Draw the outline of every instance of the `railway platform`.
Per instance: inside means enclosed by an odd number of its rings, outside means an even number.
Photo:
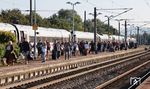
[[[144,82],[139,85],[136,89],[150,89],[150,75]]]
[[[94,54],[86,56],[80,56],[72,58],[71,58],[68,60],[63,59],[63,58],[56,60],[47,60],[46,63],[41,63],[41,60],[37,61],[30,61],[29,64],[25,65],[26,64],[10,66],[1,67],[0,70],[0,86],[11,84],[11,83],[21,81],[32,78],[49,74],[52,74],[67,70],[77,68],[79,67],[88,65],[101,62],[106,61],[117,58],[129,55],[143,51],[145,47],[141,47],[136,49],[122,50],[124,51],[108,52],[101,53],[94,55]]]

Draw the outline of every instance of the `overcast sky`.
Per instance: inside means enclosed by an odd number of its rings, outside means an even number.
[[[94,9],[94,7],[97,7],[97,9],[104,8],[104,9],[115,8],[132,8],[134,9],[122,15],[115,18],[115,19],[120,18],[126,19],[130,19],[133,21],[150,21],[150,0],[36,0],[37,11],[38,10],[43,10],[37,12],[43,17],[48,17],[53,14],[56,13],[57,13],[58,10],[63,9],[72,9],[72,6],[68,4],[65,3],[69,1],[75,3],[77,1],[82,3],[80,4],[75,6],[75,9],[82,18],[83,20],[84,12],[85,11],[87,11],[87,15],[87,19],[90,19],[94,17],[89,15],[88,14],[88,13],[92,13]],[[28,10],[29,8],[29,1],[31,0],[0,0],[0,8],[6,10],[4,9],[9,9],[18,8],[21,10]],[[108,15],[115,15],[119,13],[123,12],[123,10],[119,10],[109,11],[107,10],[103,11],[99,10],[97,11],[98,13],[100,12],[103,14],[99,16],[96,17],[104,21],[108,18],[105,17],[103,16]],[[113,20],[111,20],[110,23],[112,25],[116,28],[117,28],[117,22]],[[141,25],[144,23],[133,23],[137,25]],[[23,13],[27,13],[29,12],[25,12]],[[123,25],[123,22],[122,23]]]

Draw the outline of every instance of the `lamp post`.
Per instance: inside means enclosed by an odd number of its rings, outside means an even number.
[[[95,6],[94,8],[94,14],[90,13],[89,14],[94,16],[94,38],[95,50],[95,54],[97,54],[97,43],[96,45],[97,41],[96,38],[97,30],[96,21],[96,17],[100,14],[102,13],[98,13],[97,15],[97,11],[95,10],[97,10]]]
[[[110,28],[110,18],[114,17],[112,16],[114,15],[107,16],[106,14],[105,17],[107,17],[108,21],[108,28],[107,29],[109,34]]]
[[[84,11],[84,32],[86,32],[86,24],[85,26],[86,22],[86,11]]]
[[[139,31],[140,29],[137,25],[137,42],[138,46],[140,43],[139,40],[140,42],[139,35]]]
[[[120,21],[124,20],[122,19],[116,19],[114,20],[118,21],[118,32],[119,30],[118,35],[119,37],[120,35]]]
[[[33,23],[32,14],[32,0],[30,0],[30,23],[31,27]]]
[[[75,41],[75,37],[74,26],[74,6],[78,4],[80,4],[80,2],[74,2],[76,3],[68,2],[66,3],[72,5],[73,9],[72,7],[72,13],[73,17],[72,18],[73,20],[72,25],[73,25],[71,33],[72,41],[73,43]]]
[[[125,19],[125,50],[127,50],[127,44],[126,46],[127,42],[127,21]]]
[[[117,22],[118,20],[118,32],[119,30],[118,35],[118,39],[120,42],[120,21],[122,21],[122,19],[116,19]]]
[[[34,59],[36,59],[36,41],[37,43],[36,34],[37,27],[36,22],[36,0],[34,0],[34,22],[33,26],[34,34]]]

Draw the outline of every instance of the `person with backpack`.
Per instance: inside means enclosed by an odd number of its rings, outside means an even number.
[[[42,55],[41,54],[41,52],[42,48],[41,50],[42,44],[41,40],[39,40],[37,44],[38,56]]]
[[[5,50],[4,58],[6,58],[6,62],[8,66],[12,64],[13,64],[13,62],[17,60],[16,55],[14,51],[14,47],[13,46],[12,41],[8,41],[10,42],[6,45]]]
[[[22,43],[20,43],[20,46],[19,44],[21,51],[21,52],[25,57],[25,64],[28,64],[29,60],[30,50],[30,46],[28,40],[27,42],[25,38],[24,37]]]

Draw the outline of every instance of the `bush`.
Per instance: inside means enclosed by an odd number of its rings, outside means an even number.
[[[14,53],[15,52],[17,56],[19,56],[20,50],[19,46],[17,44],[13,44],[14,49]]]
[[[0,44],[0,58],[4,56],[6,44]],[[14,51],[18,57],[20,50],[18,45],[14,43],[13,45],[14,49]]]
[[[5,47],[5,44],[0,44],[0,57],[3,57],[4,55],[5,49],[4,51]]]
[[[0,31],[0,41],[1,45],[3,43],[8,43],[9,41],[16,42],[16,38],[14,34],[10,32],[6,31],[8,32],[4,31]]]
[[[6,31],[8,32],[4,31],[0,31],[0,57],[3,57],[5,52],[5,47],[6,45],[9,41],[16,42],[16,38],[14,34],[10,32]],[[17,54],[18,56],[19,52],[19,47],[15,44],[13,44],[14,48],[14,50]]]

